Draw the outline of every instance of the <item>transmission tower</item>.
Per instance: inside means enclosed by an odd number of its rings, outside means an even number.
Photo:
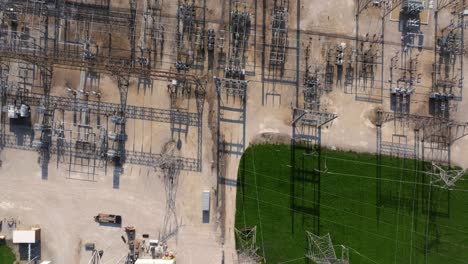
[[[236,228],[235,231],[236,245],[237,243],[238,263],[241,264],[253,264],[262,263],[263,258],[257,254],[259,249],[256,243],[256,230],[257,232],[256,226],[253,227],[246,227],[240,230]]]
[[[306,235],[308,240],[308,250],[305,256],[317,264],[349,264],[349,251],[346,247],[342,246],[341,256],[339,259],[337,256],[329,233],[323,236],[318,236],[313,233],[306,231]]]

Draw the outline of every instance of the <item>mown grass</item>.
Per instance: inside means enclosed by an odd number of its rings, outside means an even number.
[[[13,252],[8,246],[0,244],[0,263],[3,264],[10,264],[14,263],[15,259],[15,256]]]
[[[314,196],[314,184],[306,180],[309,176],[291,178],[291,153],[288,145],[257,145],[247,149],[239,167],[237,198],[236,225],[238,229],[256,226],[259,254],[264,256],[268,263],[306,263],[304,256],[308,245],[305,234],[306,230],[315,232],[319,231],[321,236],[330,232],[338,256],[342,253],[339,244],[348,247],[350,254],[350,263],[415,263],[468,263],[468,181],[461,179],[451,191],[440,187],[435,178],[421,171],[424,163],[388,157],[382,158],[381,183],[379,190],[376,178],[376,156],[372,154],[323,150],[321,162],[320,201],[320,218],[312,209],[318,200]],[[299,168],[303,161],[304,168],[311,170],[315,159],[314,154],[303,156],[303,152],[296,152],[295,159]],[[319,218],[319,227],[315,227]]]

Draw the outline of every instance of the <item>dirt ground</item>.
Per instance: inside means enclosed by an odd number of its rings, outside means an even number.
[[[115,263],[127,253],[128,249],[119,236],[125,235],[123,228],[108,226],[101,226],[94,221],[93,216],[101,212],[123,215],[123,226],[131,225],[136,227],[138,237],[145,233],[149,234],[151,238],[157,239],[162,228],[165,209],[165,198],[161,175],[143,168],[126,166],[119,189],[112,189],[112,175],[99,175],[95,182],[73,180],[67,179],[64,170],[56,170],[54,165],[50,166],[49,177],[47,181],[42,180],[36,163],[37,153],[7,150],[2,153],[3,163],[0,178],[2,189],[0,196],[0,214],[2,219],[16,219],[19,226],[27,227],[33,225],[41,226],[42,252],[42,259],[49,259],[57,263],[88,263],[92,253],[84,250],[84,243],[94,242],[97,248],[104,250],[103,261],[107,263]],[[218,263],[221,256],[215,225],[201,223],[201,196],[203,190],[210,190],[210,183],[200,178],[200,175],[190,175],[182,172],[179,185],[177,206],[179,219],[182,223],[177,238],[169,240],[169,247],[174,249],[181,263]]]
[[[84,243],[95,242],[98,249],[104,249],[104,263],[115,263],[127,253],[127,247],[120,238],[124,233],[122,228],[101,226],[94,222],[93,216],[100,212],[122,214],[124,225],[136,226],[137,236],[147,232],[152,237],[157,238],[162,229],[165,210],[165,191],[161,172],[156,172],[153,168],[125,165],[119,189],[112,189],[112,171],[105,172],[101,169],[94,182],[67,179],[66,167],[61,166],[57,169],[54,160],[49,165],[49,177],[47,181],[41,179],[36,153],[8,149],[1,152],[3,163],[0,172],[0,219],[16,218],[23,226],[40,225],[42,229],[42,257],[58,263],[87,263],[92,254],[84,250]],[[222,185],[225,195],[216,209],[216,183],[215,130],[216,97],[212,79],[213,75],[221,76],[222,71],[215,70],[203,72],[203,76],[208,82],[203,121],[203,172],[181,172],[177,193],[176,208],[181,225],[177,236],[169,240],[169,247],[176,252],[178,263],[237,263],[235,246],[234,225],[236,187],[232,185]],[[300,84],[303,78],[304,49],[311,38],[314,44],[312,62],[319,64],[323,63],[323,46],[344,42],[348,45],[355,45],[352,39],[355,35],[354,0],[318,0],[298,1],[290,0],[289,35],[288,43],[290,48],[285,66],[288,79],[295,79],[296,62],[300,64]],[[295,104],[295,85],[277,84],[277,89],[282,95],[281,104],[262,104],[262,42],[263,0],[248,5],[256,22],[247,51],[247,66],[255,71],[255,76],[248,76],[246,143],[275,142],[287,143],[291,134],[291,106]],[[333,91],[322,95],[323,110],[337,114],[338,118],[322,130],[322,143],[327,147],[370,152],[374,152],[376,148],[376,130],[369,117],[378,106],[388,111],[388,86],[384,87],[384,101],[382,105],[355,101],[354,94],[345,94],[342,87],[334,85]],[[128,140],[127,149],[159,153],[166,142],[170,140],[170,130],[168,124],[130,120],[127,127]],[[169,109],[169,98],[164,80],[155,82],[153,91],[137,91],[136,81],[132,79],[127,104]],[[161,65],[166,69],[173,68],[175,27],[173,23],[176,10],[176,2],[164,0],[164,13],[171,14],[163,20],[172,36],[167,36],[164,60]],[[207,27],[216,29],[227,28],[229,0],[207,0]],[[54,79],[53,94],[64,95],[65,85],[79,86],[79,72],[61,70]],[[386,24],[386,38],[390,43],[386,47],[385,58],[387,63],[399,48],[399,34],[396,21]],[[453,163],[468,168],[468,136],[455,143],[451,150]],[[107,76],[101,80],[102,101],[119,103],[115,79]],[[185,157],[194,157],[197,152],[196,128],[191,127],[180,154]],[[202,224],[202,191],[212,191],[210,224]],[[226,178],[236,181],[240,156],[228,156],[226,166]],[[274,0],[266,0],[265,39],[271,40],[271,10]],[[424,74],[424,81],[417,85],[419,101],[427,97],[430,85],[430,74]],[[421,72],[429,72],[433,56],[432,51],[424,50],[420,60]],[[226,139],[238,141],[243,130],[235,126],[221,130]],[[468,99],[459,104],[454,118],[460,121],[467,121]],[[424,104],[415,101],[413,111],[419,114],[428,114]],[[391,134],[392,126],[385,126],[383,134],[386,138]],[[195,112],[195,100],[191,99],[188,106],[191,112]],[[428,25],[423,27],[424,32],[432,32],[431,17]],[[433,41],[429,36],[423,44],[431,49]],[[301,33],[296,32],[298,6],[300,13],[299,28]],[[125,7],[125,0],[115,1],[117,7]],[[388,67],[384,66],[384,80],[388,78]],[[362,19],[372,28],[371,19]],[[296,56],[296,49],[300,49],[300,56]],[[271,84],[267,84],[266,89],[271,89]],[[464,74],[468,77],[468,66]]]

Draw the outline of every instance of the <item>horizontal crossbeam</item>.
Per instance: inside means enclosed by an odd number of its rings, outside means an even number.
[[[100,114],[109,116],[113,115],[120,110],[120,104],[104,102],[75,100],[74,98],[55,96],[50,96],[49,98],[51,106],[56,109],[60,109],[68,111],[88,111],[93,114]],[[161,109],[155,108],[127,105],[125,116],[128,119],[144,120],[157,122],[170,123],[171,119],[171,115],[174,110]],[[44,98],[43,94],[34,93],[30,93],[21,97],[22,102],[30,106],[42,106]],[[198,113],[187,113],[188,123],[191,126],[198,126],[199,119]],[[7,103],[12,104],[16,98],[16,95],[11,95],[7,95]]]
[[[181,157],[164,157],[160,154],[144,152],[130,151],[126,151],[126,163],[131,164],[145,166],[155,168],[159,167],[170,160],[175,160],[179,162],[174,162],[180,170],[187,171],[199,171],[197,159]],[[18,139],[15,135],[9,134],[4,135],[2,140],[5,148],[9,148],[30,151],[38,151],[38,149],[32,145],[32,141],[29,137],[25,137],[23,142],[20,145]],[[61,154],[69,155],[71,151],[76,147],[67,145],[59,149],[65,152]],[[50,154],[57,154],[58,150],[57,145],[52,145],[50,148]],[[93,154],[97,157],[98,153]]]
[[[317,111],[306,109],[295,108],[293,111],[294,111],[294,118],[292,124],[295,125],[299,124],[304,125],[311,126],[320,127],[332,121],[337,118],[337,115],[330,113]]]

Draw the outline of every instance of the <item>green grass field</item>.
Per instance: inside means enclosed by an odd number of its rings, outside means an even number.
[[[338,256],[342,253],[339,244],[349,247],[350,263],[374,263],[445,264],[468,263],[468,181],[462,178],[451,191],[439,187],[440,183],[431,180],[432,176],[417,169],[425,164],[383,156],[382,163],[380,190],[376,178],[376,157],[372,154],[363,154],[326,150],[322,150],[320,192],[318,196],[317,184],[309,180],[307,175],[291,178],[291,153],[288,145],[257,145],[247,149],[239,168],[237,198],[236,229],[257,226],[257,243],[260,255],[263,255],[268,263],[308,263],[304,257],[307,246],[305,231],[319,231],[321,235],[330,234]],[[305,172],[317,160],[316,156],[295,152],[296,165],[304,165]],[[314,210],[319,198],[320,218]]]
[[[1,245],[0,243],[0,264],[12,264],[15,260],[15,256],[10,248],[5,245]]]

